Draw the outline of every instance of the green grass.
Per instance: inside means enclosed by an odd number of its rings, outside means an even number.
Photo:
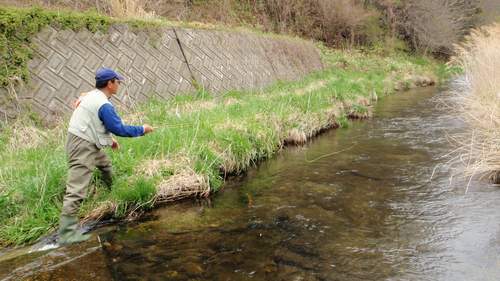
[[[32,37],[47,25],[52,25],[59,28],[67,28],[75,30],[85,28],[93,32],[100,30],[106,30],[111,22],[111,19],[97,14],[88,12],[86,13],[47,11],[39,8],[23,9],[0,7],[0,62],[2,66],[0,69],[0,86],[5,86],[18,80],[28,81],[29,75],[27,65],[28,61],[32,58],[34,46],[31,41]]]
[[[330,127],[334,122],[345,127],[349,110],[366,113],[367,107],[356,102],[360,99],[369,100],[374,91],[380,97],[393,92],[393,85],[410,74],[434,76],[442,69],[438,63],[421,58],[414,60],[404,55],[384,57],[358,52],[333,51],[323,48],[323,57],[328,67],[323,71],[309,75],[300,81],[292,82],[279,82],[260,92],[231,91],[217,96],[201,91],[195,95],[181,95],[166,101],[152,100],[144,105],[134,114],[137,124],[148,123],[156,127],[156,131],[144,137],[132,139],[120,138],[121,149],[117,151],[107,151],[113,162],[115,177],[112,190],[100,186],[97,175],[94,181],[96,187],[82,207],[80,216],[84,217],[106,204],[112,204],[113,216],[120,218],[127,215],[132,210],[146,210],[152,207],[157,185],[187,167],[208,180],[212,191],[218,191],[224,180],[224,172],[237,173],[243,171],[259,160],[271,157],[281,149],[284,141],[293,129],[311,137],[323,128]],[[18,121],[0,135],[0,215],[0,245],[17,245],[31,242],[56,229],[64,192],[67,170],[66,157],[64,152],[65,124],[53,129],[40,129],[48,136],[36,142],[40,134],[23,133],[23,129],[35,126],[27,121]],[[162,168],[150,176],[140,172],[153,159],[174,161],[177,165]],[[348,106],[334,117],[328,112],[342,103]]]

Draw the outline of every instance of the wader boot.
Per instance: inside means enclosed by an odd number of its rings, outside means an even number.
[[[82,230],[78,225],[78,219],[73,216],[62,215],[60,219],[59,240],[59,245],[66,245],[70,244],[84,241],[89,239],[92,236],[88,234],[83,234]]]

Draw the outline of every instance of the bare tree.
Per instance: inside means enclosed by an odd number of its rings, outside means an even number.
[[[320,12],[320,25],[322,26],[323,38],[326,42],[340,42],[344,40],[347,40],[351,46],[355,44],[357,40],[361,35],[366,24],[369,18],[374,15],[363,7],[363,5],[351,0],[318,0],[316,5]]]
[[[404,6],[401,17],[399,19],[399,24],[407,38],[415,49],[424,51],[424,53],[433,53],[437,55],[446,57],[452,54],[453,45],[463,38],[474,25],[478,11],[477,1],[469,0],[409,0]]]
[[[353,0],[315,0],[311,1],[297,0],[262,0],[255,2],[260,2],[262,9],[273,26],[272,30],[276,32],[291,32],[320,40],[332,45],[342,45],[345,43],[352,45],[367,42],[365,30],[369,24],[373,24],[378,25],[378,15],[373,9],[371,11],[364,7],[363,1]]]
[[[500,21],[500,1],[498,0],[480,0],[479,2],[480,14],[480,22],[483,24],[487,24],[496,21]]]

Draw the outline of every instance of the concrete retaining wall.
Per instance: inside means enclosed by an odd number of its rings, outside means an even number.
[[[28,86],[16,90],[16,97],[1,88],[0,99],[0,114],[13,118],[19,111],[16,101],[28,106],[45,120],[50,120],[57,116],[71,112],[70,103],[81,93],[93,89],[95,70],[102,66],[115,68],[126,77],[126,81],[113,103],[128,107],[152,97],[167,99],[175,95],[195,92],[195,85],[202,86],[216,94],[230,90],[239,89],[253,90],[265,87],[278,80],[295,80],[311,72],[322,68],[319,52],[313,44],[299,40],[276,38],[248,33],[208,30],[198,30],[182,28],[168,28],[152,31],[132,31],[127,25],[113,25],[106,34],[86,31],[57,30],[51,27],[47,27],[33,39],[36,46],[35,56],[29,63],[31,80]]]

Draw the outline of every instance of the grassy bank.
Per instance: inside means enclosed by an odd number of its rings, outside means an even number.
[[[121,146],[120,151],[108,151],[114,165],[115,181],[111,191],[100,186],[97,173],[88,199],[81,210],[81,217],[90,220],[113,216],[120,218],[131,216],[161,203],[192,196],[205,196],[218,190],[227,174],[242,172],[258,160],[270,157],[282,149],[285,144],[302,143],[324,129],[346,125],[347,118],[363,118],[370,115],[370,104],[379,97],[394,92],[395,88],[422,83],[424,77],[442,78],[446,72],[441,64],[422,58],[414,58],[399,54],[384,57],[374,54],[336,51],[322,48],[323,58],[327,65],[324,71],[312,74],[300,81],[276,84],[263,91],[255,92],[234,91],[215,96],[203,91],[191,96],[181,95],[167,101],[152,100],[134,112],[122,114],[128,122],[139,124],[146,122],[158,128],[153,134],[137,139],[119,139]],[[0,242],[4,245],[20,244],[32,242],[56,228],[64,191],[67,168],[64,150],[67,121],[52,129],[39,128],[24,119],[6,127],[0,137],[0,210]]]

